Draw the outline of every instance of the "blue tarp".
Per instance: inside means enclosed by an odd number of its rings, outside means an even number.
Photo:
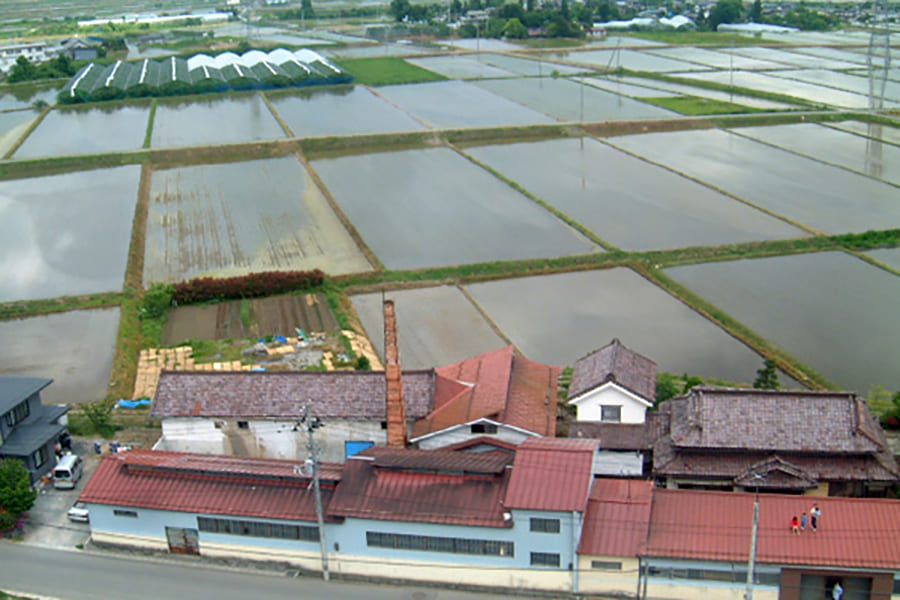
[[[136,408],[142,406],[150,405],[153,402],[149,399],[145,399],[133,400],[122,399],[118,400],[118,406],[125,408]]]

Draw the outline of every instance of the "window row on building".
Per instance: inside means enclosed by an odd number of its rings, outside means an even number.
[[[319,532],[316,526],[295,525],[272,523],[261,521],[230,519],[207,517],[198,517],[198,530],[205,532],[267,538],[275,538],[305,541],[319,541]]]
[[[471,539],[449,537],[427,536],[368,531],[366,535],[368,547],[374,547],[448,553],[514,557],[514,543],[506,541]]]

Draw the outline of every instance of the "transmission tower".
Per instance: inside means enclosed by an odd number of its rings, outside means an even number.
[[[889,0],[874,0],[870,38],[867,56],[867,63],[869,79],[869,110],[874,113],[882,110],[884,106],[885,89],[889,74],[891,58],[889,8]],[[871,121],[868,124],[865,169],[869,175],[880,178],[883,173],[883,160],[882,125]]]

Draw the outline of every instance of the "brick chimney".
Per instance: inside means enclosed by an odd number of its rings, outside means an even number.
[[[384,329],[386,385],[387,446],[395,448],[405,448],[407,431],[406,410],[401,378],[401,373],[394,304],[392,300],[384,300]]]

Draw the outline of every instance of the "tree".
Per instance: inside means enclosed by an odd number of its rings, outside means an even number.
[[[775,361],[771,359],[764,359],[764,366],[756,372],[757,376],[752,386],[757,389],[778,389],[779,387],[777,369]]]
[[[657,405],[662,402],[667,400],[675,396],[679,393],[679,387],[677,383],[677,378],[673,373],[663,372],[658,375],[655,389]]]
[[[498,17],[506,20],[513,19],[521,20],[523,17],[525,12],[521,5],[517,3],[511,2],[512,3],[507,3],[500,7],[497,13]]]
[[[33,506],[38,493],[31,487],[30,475],[24,464],[20,460],[13,458],[5,458],[0,463],[0,531],[8,530],[15,524],[21,514],[27,511]]]
[[[568,0],[561,0],[560,15],[561,13],[562,18],[568,21],[570,18]]]
[[[102,400],[84,405],[82,409],[85,415],[98,433],[103,436],[112,435],[115,429],[112,425],[112,413],[114,406],[113,401]]]
[[[371,365],[370,361],[367,356],[363,355],[359,355],[354,365],[354,369],[360,371],[367,371],[371,370]]]
[[[24,56],[20,55],[17,59],[11,70],[7,79],[10,83],[32,80],[36,78],[37,70],[35,66]]]
[[[503,28],[503,36],[510,39],[523,39],[528,37],[528,31],[524,24],[517,18],[509,18]]]
[[[450,12],[451,18],[458,18],[463,12],[463,8],[462,4],[460,0],[451,0],[450,7]]]
[[[711,30],[715,31],[720,23],[736,23],[740,22],[743,9],[741,0],[719,0],[710,12],[708,19],[708,23]]]
[[[389,11],[396,21],[400,22],[404,20],[409,13],[411,5],[409,0],[391,0]]]
[[[762,9],[761,0],[754,0],[753,4],[752,4],[749,16],[750,21],[756,23],[762,23]]]
[[[311,19],[315,18],[315,13],[312,4],[311,0],[302,0],[301,5],[301,14],[304,19]]]
[[[526,0],[526,11],[529,12],[533,12],[535,9],[535,0]]]
[[[701,378],[697,376],[691,376],[687,373],[683,374],[684,385],[682,391],[685,394],[689,392],[692,388],[702,384],[703,382]]]

